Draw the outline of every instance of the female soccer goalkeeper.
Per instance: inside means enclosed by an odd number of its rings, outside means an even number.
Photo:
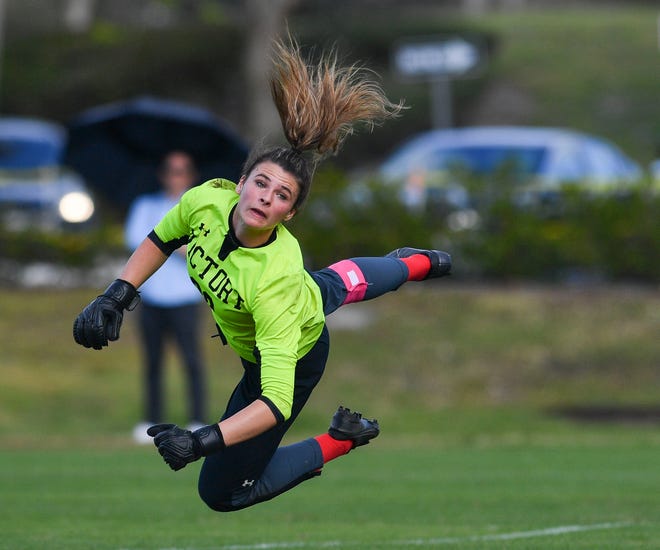
[[[137,289],[181,244],[187,244],[187,263],[190,277],[210,307],[221,335],[240,357],[244,371],[220,421],[192,432],[171,424],[159,424],[148,429],[162,457],[174,471],[205,456],[199,479],[199,495],[209,507],[220,512],[237,510],[271,498],[320,473],[324,464],[379,435],[378,423],[342,407],[334,414],[328,433],[280,448],[282,438],[298,415],[324,372],[330,344],[324,318],[343,304],[371,299],[393,290],[409,280],[421,280],[446,275],[452,266],[449,255],[441,251],[400,248],[384,257],[346,259],[312,274],[304,269],[299,244],[283,225],[297,213],[307,196],[317,162],[325,156],[336,152],[357,123],[371,125],[398,114],[402,106],[389,103],[381,88],[355,67],[338,68],[335,55],[325,55],[317,65],[309,68],[295,42],[277,44],[271,90],[289,146],[253,151],[237,184],[221,179],[211,180],[185,193],[178,204],[157,224],[128,261],[120,275],[103,294],[88,305],[74,322],[74,338],[80,345],[100,349],[118,338],[123,311],[132,309],[140,298]]]

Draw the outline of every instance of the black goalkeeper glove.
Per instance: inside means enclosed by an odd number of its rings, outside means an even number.
[[[177,471],[202,457],[222,451],[226,447],[224,441],[222,433],[217,423],[199,428],[193,432],[179,427],[174,424],[158,424],[150,427],[147,431],[148,435],[154,438],[154,443],[164,460],[172,470]]]
[[[74,341],[87,348],[93,348],[99,350],[108,345],[108,341],[114,341],[118,339],[124,310],[133,310],[138,304],[140,300],[139,293],[132,284],[117,278],[103,293],[90,303],[74,321],[73,328]]]

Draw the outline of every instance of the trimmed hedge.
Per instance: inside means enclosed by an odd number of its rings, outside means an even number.
[[[454,277],[496,280],[564,280],[576,277],[614,281],[660,282],[660,194],[649,185],[641,183],[624,194],[592,195],[578,190],[576,186],[566,188],[549,204],[533,208],[516,208],[507,185],[496,179],[483,186],[478,208],[479,224],[473,228],[459,231],[450,229],[449,211],[430,205],[422,212],[414,212],[403,207],[394,189],[377,181],[365,183],[358,201],[344,172],[330,168],[316,174],[313,192],[306,206],[288,225],[300,242],[308,267],[319,268],[343,258],[358,256],[380,256],[400,246],[446,249],[454,256]],[[37,260],[76,266],[91,266],[97,257],[124,254],[121,225],[109,224],[94,231],[71,233],[13,233],[0,230],[0,258],[28,262]]]
[[[49,232],[37,230],[28,230],[17,232],[5,230],[0,225],[0,260],[13,260],[23,263],[42,262],[51,263],[75,267],[91,267],[99,257],[126,255],[126,250],[123,244],[123,235],[121,225],[111,224],[91,230],[83,231],[57,231]]]
[[[373,255],[382,255],[399,246],[434,247],[449,250],[454,258],[454,274],[459,277],[498,279],[564,280],[577,277],[618,281],[660,282],[660,195],[644,182],[621,194],[592,194],[571,186],[562,189],[549,204],[528,208],[515,206],[509,186],[495,180],[481,194],[477,210],[480,221],[475,228],[458,231],[449,229],[447,211],[429,205],[421,214],[403,208],[393,188],[375,181],[366,184],[368,199],[360,202],[348,199],[348,182],[344,175],[334,170],[317,174],[314,190],[307,206],[294,220],[290,227],[298,238],[311,268],[318,268],[345,257]]]
[[[660,197],[641,184],[622,195],[610,194],[595,195],[569,187],[562,190],[551,208],[519,209],[503,198],[489,205],[480,212],[482,222],[476,230],[463,232],[450,237],[460,266],[461,256],[465,259],[469,271],[476,276],[501,279],[525,279],[550,280],[578,278],[656,282],[660,280]]]

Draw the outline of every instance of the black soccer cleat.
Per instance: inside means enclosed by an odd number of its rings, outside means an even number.
[[[363,418],[361,414],[357,412],[351,412],[350,409],[340,406],[334,415],[330,426],[328,432],[331,437],[340,440],[352,440],[354,444],[354,448],[363,445],[368,444],[370,440],[378,436],[380,432],[380,429],[377,420],[370,420]]]
[[[431,264],[431,268],[424,280],[445,276],[450,274],[452,263],[451,255],[446,252],[438,250],[426,250],[407,247],[403,247],[395,250],[387,254],[386,257],[401,258],[406,258],[416,254],[422,254],[429,258]]]

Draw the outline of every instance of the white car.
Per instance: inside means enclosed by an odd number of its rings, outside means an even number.
[[[557,128],[523,127],[467,127],[430,131],[417,135],[402,145],[380,166],[379,175],[385,182],[400,184],[403,201],[412,206],[422,204],[434,196],[457,208],[466,208],[470,205],[472,192],[467,189],[460,177],[495,178],[498,171],[503,172],[518,186],[519,196],[524,203],[532,196],[556,193],[566,183],[579,185],[594,192],[616,190],[638,181],[642,176],[642,168],[613,144],[603,139],[575,131]]]
[[[61,165],[67,134],[63,127],[55,123],[39,119],[12,117],[0,118],[0,224],[8,230],[19,231],[35,228],[45,231],[86,227],[94,217],[94,201],[83,180],[78,174]]]

